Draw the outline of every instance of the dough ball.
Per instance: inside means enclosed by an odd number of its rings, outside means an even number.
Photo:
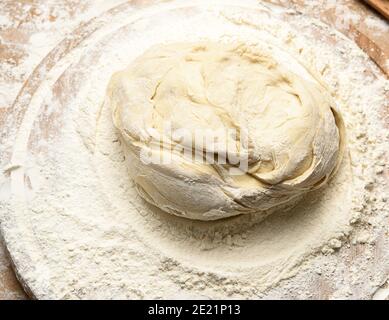
[[[112,108],[113,121],[121,136],[131,175],[141,196],[147,201],[167,212],[192,219],[213,220],[246,213],[266,214],[269,209],[284,205],[310,191],[325,185],[340,163],[344,141],[344,128],[342,119],[326,89],[315,80],[309,81],[285,69],[258,48],[240,43],[228,44],[211,42],[162,44],[152,47],[134,61],[129,67],[113,76],[108,86],[106,103]]]

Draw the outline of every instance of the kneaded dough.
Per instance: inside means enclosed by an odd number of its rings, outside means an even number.
[[[344,126],[339,113],[325,88],[317,82],[307,80],[285,69],[272,58],[255,47],[240,43],[227,44],[211,42],[163,44],[154,46],[141,55],[126,69],[113,75],[108,87],[106,103],[112,108],[113,122],[120,133],[132,177],[140,194],[145,200],[167,212],[192,219],[213,220],[244,213],[256,213],[266,215],[266,210],[285,204],[309,191],[323,186],[334,173],[341,159],[344,140]],[[240,163],[202,163],[189,158],[178,146],[183,145],[197,155],[243,154],[247,157],[248,170],[239,169]],[[207,130],[227,132],[224,137],[201,144],[196,142],[206,139]],[[177,133],[182,129],[192,134],[194,145],[187,145]],[[145,150],[156,159],[171,159],[162,163],[144,161]],[[167,130],[167,123],[172,130]]]

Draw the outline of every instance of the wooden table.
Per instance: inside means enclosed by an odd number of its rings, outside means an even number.
[[[86,0],[82,1],[66,0],[59,0],[46,6],[44,0],[5,0],[0,2],[0,64],[9,67],[10,73],[0,73],[0,86],[5,88],[0,98],[0,119],[10,107],[20,87],[32,71],[27,69],[22,64],[32,57],[38,62],[45,56],[38,57],[29,40],[35,33],[44,31],[49,38],[59,32],[70,31],[83,22],[87,21],[96,14],[96,2],[103,11],[121,2],[121,0]],[[385,73],[389,75],[389,24],[376,12],[367,7],[362,1],[352,0],[339,0],[335,8],[328,5],[328,1],[323,0],[321,6],[311,5],[317,1],[303,0],[286,1],[282,0],[271,0],[271,2],[278,3],[296,8],[316,17],[333,26],[348,36],[354,39],[361,48],[370,55]],[[0,242],[0,299],[27,299],[13,272],[3,244]],[[8,88],[12,93],[5,92]]]

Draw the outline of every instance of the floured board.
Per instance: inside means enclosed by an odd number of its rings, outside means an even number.
[[[37,89],[44,73],[55,67],[56,64],[79,46],[98,29],[103,27],[108,18],[112,18],[119,12],[126,10],[130,7],[131,12],[139,10],[146,5],[139,1],[134,4],[123,4],[103,13],[98,17],[92,20],[86,24],[76,29],[71,40],[65,40],[58,45],[41,63],[38,67],[25,83],[14,104],[14,109],[0,109],[0,119],[6,119],[7,113],[11,112],[16,115],[16,119],[19,124],[23,117],[25,111],[29,105],[29,101],[28,97],[33,95]],[[387,57],[387,51],[385,51],[385,41],[383,45],[377,44],[377,39],[371,40],[366,33],[360,31],[349,22],[346,31],[343,24],[340,29],[345,32],[349,32],[351,36],[356,37],[356,42],[366,51],[370,53],[381,69],[386,70],[387,64],[385,64]],[[13,277],[8,262],[4,269],[0,269],[0,284],[2,280],[4,288],[0,285],[0,297],[19,298],[23,296]],[[323,280],[317,284],[317,298],[325,298],[331,295],[331,286],[328,282]],[[27,42],[26,37],[21,30],[21,33],[2,32],[2,36],[8,36],[9,41]],[[1,52],[3,59],[23,59],[23,55],[19,54],[16,46],[13,51],[10,50]],[[23,274],[20,267],[16,265],[22,284],[31,296],[34,296],[34,292],[29,287],[28,283],[23,283]],[[359,255],[363,254],[364,249],[363,245],[357,245],[351,255],[351,259]],[[332,11],[324,14],[330,23],[331,17],[336,21],[335,16],[340,12]],[[305,11],[309,12],[309,8],[305,7],[300,2],[299,6]],[[358,12],[364,13],[365,8],[360,8]],[[30,18],[34,19],[35,15],[33,10]],[[0,259],[5,260],[5,255],[0,255]],[[377,259],[381,253],[377,250]],[[382,112],[387,115],[387,109]],[[310,9],[315,11],[315,8]]]

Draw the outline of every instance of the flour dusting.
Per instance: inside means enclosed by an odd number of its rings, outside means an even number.
[[[377,264],[375,259],[388,262],[387,155],[389,135],[382,122],[382,113],[389,91],[389,83],[369,59],[353,42],[316,20],[281,7],[259,4],[254,1],[230,1],[221,3],[191,5],[173,1],[136,11],[130,6],[116,13],[114,21],[108,19],[102,27],[57,63],[33,95],[17,134],[12,128],[6,128],[11,139],[1,146],[1,151],[12,155],[2,163],[0,203],[2,232],[19,272],[31,292],[38,298],[258,298],[318,298],[315,293],[318,287],[331,298],[370,298],[387,277],[389,265]],[[326,85],[342,114],[346,124],[347,150],[339,172],[323,191],[310,193],[291,210],[279,210],[262,222],[253,214],[212,222],[191,221],[170,215],[146,203],[139,197],[127,172],[124,155],[108,109],[103,107],[106,86],[113,72],[124,68],[136,57],[154,44],[184,41],[189,38],[193,41],[209,40],[229,42],[242,41],[272,50],[276,58],[303,66],[316,74]]]

